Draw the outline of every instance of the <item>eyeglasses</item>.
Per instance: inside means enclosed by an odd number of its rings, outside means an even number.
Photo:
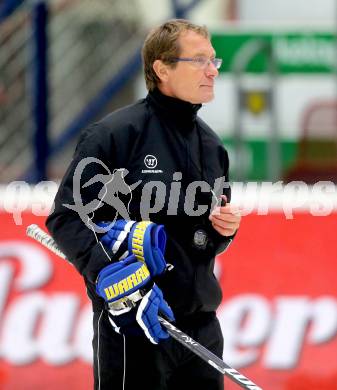
[[[200,56],[201,57],[195,57],[191,58],[187,57],[174,57],[170,59],[170,61],[175,62],[189,62],[193,63],[196,67],[202,69],[206,69],[211,63],[215,66],[216,70],[220,68],[222,63],[222,59],[218,58],[210,59],[209,58]]]

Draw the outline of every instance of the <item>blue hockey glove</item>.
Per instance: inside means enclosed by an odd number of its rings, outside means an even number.
[[[165,300],[164,300],[162,292],[158,286],[154,285],[152,289],[145,295],[141,301],[137,311],[136,318],[137,322],[143,330],[148,339],[154,344],[158,344],[162,340],[170,337],[165,328],[163,328],[158,319],[158,315],[162,314],[170,321],[174,321],[174,315],[171,309]]]
[[[136,292],[145,287],[151,280],[149,271],[146,265],[138,261],[134,255],[132,255],[127,258],[118,262],[109,264],[101,270],[98,276],[96,284],[96,291],[98,295],[102,297],[113,310],[125,312],[130,311],[133,306],[132,304],[132,300]]]
[[[117,220],[112,226],[109,231],[102,236],[101,241],[105,246],[112,250],[118,259],[122,259],[131,254],[134,254],[138,260],[146,264],[152,277],[163,273],[167,266],[164,256],[166,241],[166,234],[163,225],[158,225],[149,221],[145,221],[137,222],[133,221]],[[109,222],[99,224],[101,227],[110,226]]]
[[[175,320],[172,311],[164,299],[161,290],[151,282],[149,272],[145,264],[138,261],[133,254],[126,259],[115,263],[110,264],[101,270],[98,277],[96,285],[96,293],[106,301],[109,315],[109,320],[115,331],[122,334],[140,335],[144,332],[145,336],[153,343],[157,344],[160,340],[168,338],[169,335],[159,322],[158,317],[159,312],[163,313],[168,319]]]

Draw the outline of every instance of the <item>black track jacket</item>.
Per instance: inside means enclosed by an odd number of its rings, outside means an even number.
[[[201,105],[196,105],[163,95],[156,89],[144,99],[114,112],[82,132],[72,161],[60,185],[54,204],[54,210],[47,219],[46,226],[57,243],[69,260],[84,277],[89,297],[93,302],[93,310],[100,310],[105,304],[95,292],[95,281],[99,272],[110,261],[92,230],[88,228],[77,212],[63,204],[74,205],[79,198],[84,206],[95,200],[93,204],[96,210],[88,215],[94,222],[113,220],[115,214],[113,194],[116,190],[117,195],[128,207],[130,218],[138,221],[143,219],[141,204],[151,205],[156,210],[147,217],[154,222],[165,225],[167,236],[165,259],[175,267],[157,278],[156,282],[162,290],[165,298],[171,306],[177,319],[199,312],[215,311],[221,300],[221,290],[213,272],[215,255],[224,250],[231,240],[218,234],[213,228],[208,218],[214,196],[206,189],[201,190],[197,183],[191,186],[187,197],[186,190],[191,182],[204,181],[213,189],[216,178],[228,178],[228,156],[218,136],[196,115]],[[115,169],[125,168],[123,178],[127,186],[103,186],[101,178],[121,177],[120,172]],[[207,206],[207,212],[201,215],[188,215],[200,205]],[[83,169],[79,169],[79,163],[90,156],[91,160]],[[228,186],[220,193],[225,193],[230,201],[230,190]],[[78,177],[79,170],[82,175],[79,184],[73,177]],[[201,244],[197,237],[201,230]],[[132,196],[128,193],[127,189],[132,189]],[[102,201],[97,206],[97,199]],[[132,186],[139,181],[138,186]]]

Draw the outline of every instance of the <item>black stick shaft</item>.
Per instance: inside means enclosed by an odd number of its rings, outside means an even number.
[[[236,370],[229,366],[221,359],[206,348],[177,328],[171,323],[161,317],[158,318],[160,322],[167,330],[170,335],[180,343],[197,355],[206,362],[220,372],[228,377],[239,385],[244,389],[253,390],[262,390],[262,388],[258,386],[250,380]]]

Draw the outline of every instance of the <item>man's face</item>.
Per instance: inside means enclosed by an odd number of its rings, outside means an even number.
[[[168,74],[166,80],[159,84],[159,87],[164,94],[195,104],[208,102],[214,98],[214,78],[218,75],[218,71],[212,63],[207,64],[203,67],[192,62],[177,62],[175,68],[167,67]],[[179,38],[179,42],[181,50],[179,58],[192,58],[203,57],[209,59],[214,59],[215,55],[215,51],[211,44],[210,40],[192,31],[184,31]]]

